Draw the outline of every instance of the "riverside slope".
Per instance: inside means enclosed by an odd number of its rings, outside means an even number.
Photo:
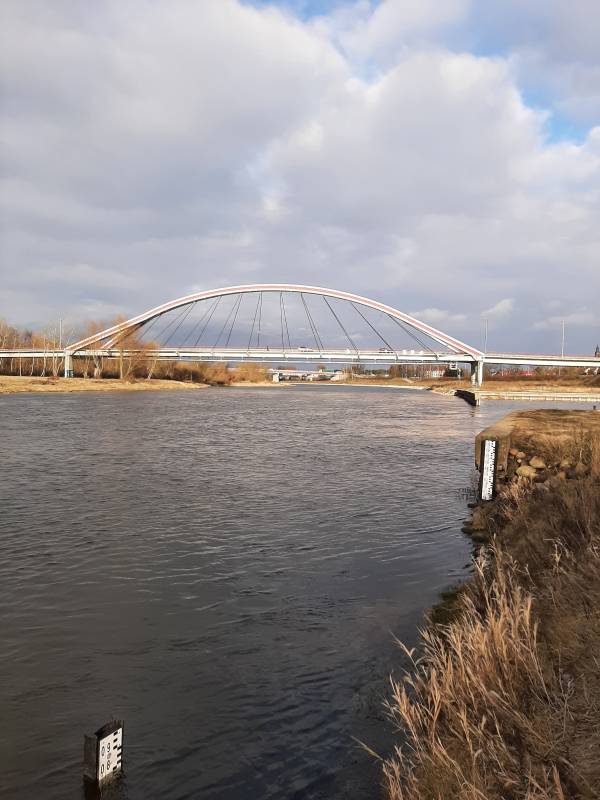
[[[595,412],[548,410],[512,413],[477,436],[476,458],[482,438],[497,438],[502,446],[497,499],[475,507],[469,528],[477,542],[473,578],[463,585],[444,609],[444,624],[439,624],[434,612],[411,670],[402,682],[394,682],[388,710],[412,748],[400,748],[383,764],[389,800],[424,800],[429,798],[543,800],[593,800],[600,796],[600,467],[600,414]]]

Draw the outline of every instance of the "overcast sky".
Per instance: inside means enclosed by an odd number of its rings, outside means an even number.
[[[560,319],[565,319],[568,352],[589,352],[600,339],[600,18],[597,0],[429,0],[242,2],[233,0],[5,0],[1,3],[2,151],[0,315],[15,324],[39,327],[61,316],[72,322],[131,314],[197,289],[265,281],[310,283],[361,293],[395,306],[477,346],[482,345],[483,318],[490,319],[489,349],[560,350]]]

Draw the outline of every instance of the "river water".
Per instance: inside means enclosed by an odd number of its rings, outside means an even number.
[[[463,490],[470,488],[475,432],[516,407],[511,403],[489,403],[476,410],[457,399],[412,391],[343,387],[281,387],[277,388],[154,393],[19,395],[1,397],[0,568],[0,796],[9,798],[82,799],[82,737],[113,717],[125,719],[125,774],[105,796],[116,799],[251,798],[357,798],[378,797],[378,769],[353,738],[386,752],[392,736],[380,710],[389,673],[405,666],[392,636],[413,642],[424,611],[443,589],[464,576],[471,549],[460,529],[467,511]]]

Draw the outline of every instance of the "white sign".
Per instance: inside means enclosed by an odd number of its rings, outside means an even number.
[[[497,458],[497,452],[498,444],[497,440],[484,440],[482,443],[482,454],[480,467],[481,469],[480,492],[481,500],[486,501],[492,500],[495,495],[495,485]]]
[[[99,783],[121,769],[122,740],[123,732],[122,727],[117,729],[98,741],[97,779]]]

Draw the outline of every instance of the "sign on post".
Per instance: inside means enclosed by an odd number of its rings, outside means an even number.
[[[493,499],[496,493],[495,489],[497,468],[499,442],[495,439],[486,439],[481,442],[480,474],[479,489],[479,496],[482,501],[489,501]]]
[[[122,770],[123,720],[113,720],[97,730],[93,736],[85,735],[84,740],[84,778],[99,785],[109,778],[115,777]]]

